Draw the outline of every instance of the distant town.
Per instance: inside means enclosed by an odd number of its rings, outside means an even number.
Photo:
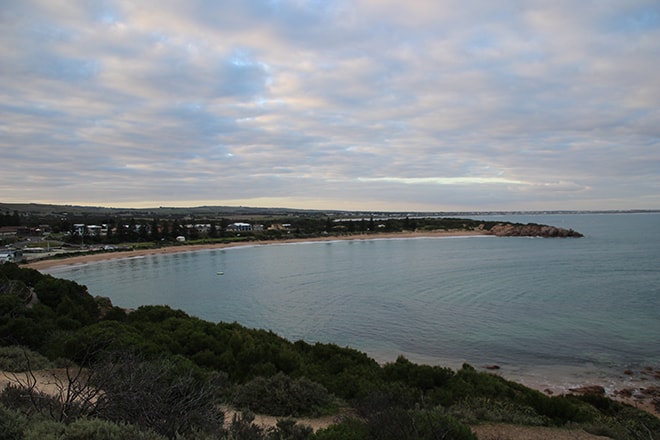
[[[466,220],[465,217],[524,214],[528,215],[580,213],[585,211],[412,212],[363,212],[306,210],[279,208],[211,207],[134,209],[38,204],[12,204],[0,203],[0,261],[21,262],[85,252],[106,252],[149,247],[156,247],[188,244],[221,243],[261,240],[272,240],[410,231],[465,230],[490,228],[486,221]],[[640,210],[636,211],[587,211],[591,213],[636,212],[654,212]]]

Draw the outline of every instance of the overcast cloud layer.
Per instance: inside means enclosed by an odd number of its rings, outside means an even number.
[[[656,0],[549,1],[483,0],[410,1],[376,0],[99,1],[3,0],[0,4],[0,201],[61,203],[112,206],[195,206],[204,204],[371,210],[628,209],[660,207],[660,3]]]

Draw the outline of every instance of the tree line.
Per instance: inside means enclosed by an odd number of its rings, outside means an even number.
[[[21,226],[21,219],[17,210],[12,213],[7,212],[0,214],[0,227],[9,226]]]
[[[188,240],[223,239],[232,239],[238,234],[227,227],[236,222],[264,226],[250,231],[241,231],[240,235],[244,238],[266,239],[305,238],[323,235],[341,235],[363,233],[371,234],[421,230],[472,230],[477,228],[490,229],[496,222],[448,217],[438,218],[393,217],[389,218],[359,217],[334,217],[317,215],[312,216],[243,218],[214,218],[204,217],[140,218],[120,216],[80,216],[23,218],[16,212],[12,215],[0,216],[0,220],[13,224],[20,222],[27,227],[47,227],[53,236],[75,244],[82,240],[86,243],[115,244],[130,242],[157,243],[164,241],[174,242],[181,235]],[[87,230],[87,226],[96,226],[94,231]]]

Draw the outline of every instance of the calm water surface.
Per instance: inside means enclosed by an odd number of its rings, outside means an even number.
[[[87,285],[91,294],[110,297],[115,305],[132,308],[147,304],[167,304],[209,321],[236,321],[249,327],[270,329],[288,339],[337,343],[360,349],[380,361],[393,361],[400,353],[415,361],[458,367],[463,362],[501,365],[503,374],[539,382],[556,382],[571,377],[572,382],[583,382],[593,376],[614,377],[627,368],[660,367],[660,213],[483,217],[515,221],[551,224],[581,231],[586,237],[578,239],[468,237],[342,241],[259,246],[192,252],[107,261],[82,266],[54,268],[49,273]]]

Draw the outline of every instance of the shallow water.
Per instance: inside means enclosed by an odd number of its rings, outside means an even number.
[[[259,246],[150,256],[142,258],[104,261],[83,266],[52,269],[49,273],[87,285],[91,294],[110,297],[115,305],[132,308],[145,304],[167,304],[209,321],[236,321],[248,327],[267,328],[291,340],[330,342],[363,350],[379,361],[393,361],[400,353],[414,361],[458,367],[465,361],[477,366],[497,363],[505,375],[537,381],[585,381],[587,377],[616,376],[628,368],[638,370],[647,364],[660,367],[660,213],[639,214],[594,214],[498,217],[505,220],[551,224],[581,231],[586,237],[578,239],[467,237],[340,241]]]

